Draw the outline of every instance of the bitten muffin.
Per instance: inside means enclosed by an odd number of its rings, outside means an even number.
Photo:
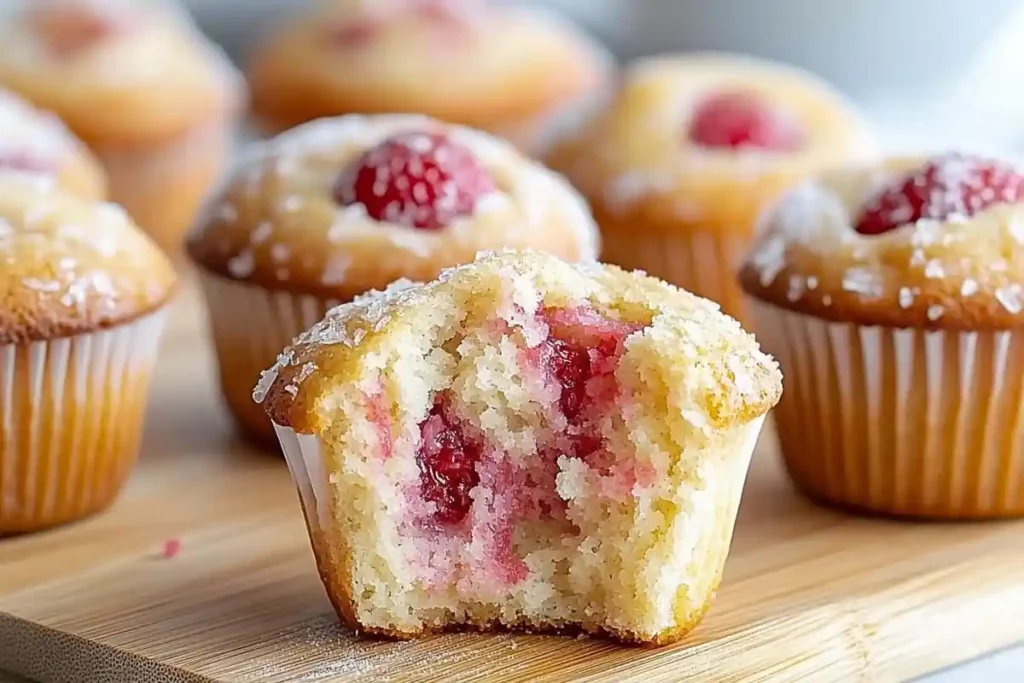
[[[219,360],[221,384],[228,406],[248,432],[273,441],[271,424],[251,400],[251,389],[259,374],[296,335],[319,320],[330,307],[403,277],[420,280],[432,280],[445,267],[471,261],[479,250],[528,246],[572,260],[591,260],[597,256],[597,230],[583,201],[559,176],[520,155],[513,147],[483,133],[414,115],[350,116],[309,123],[252,148],[207,210],[189,244],[190,255],[200,268]]]
[[[50,178],[63,189],[86,199],[104,199],[106,192],[106,178],[96,159],[65,127],[55,115],[37,109],[12,93],[0,89],[0,169],[25,172]]]
[[[493,5],[481,0],[339,0],[318,4],[279,30],[253,53],[248,71],[253,90],[254,112],[272,133],[319,117],[353,113],[420,113],[499,134],[535,153],[556,130],[576,119],[604,94],[613,72],[613,60],[601,47],[567,23],[539,10]]]
[[[613,103],[577,132],[554,146],[549,161],[553,167],[565,173],[590,202],[604,239],[603,259],[629,269],[638,268],[720,303],[727,313],[743,318],[742,298],[735,276],[760,213],[788,186],[815,169],[868,156],[874,147],[864,121],[838,93],[812,75],[778,64],[722,54],[699,54],[684,56],[664,56],[641,61],[629,70]]]
[[[766,348],[777,356],[787,376],[787,390],[776,414],[781,449],[790,474],[800,489],[821,502],[878,513],[933,518],[1010,517],[1024,513],[1024,286],[1024,175],[1008,163],[957,154],[946,154],[931,158],[901,159],[826,174],[790,192],[767,219],[763,233],[742,271],[743,288],[755,298],[755,319]]]
[[[0,175],[0,534],[34,531],[84,517],[105,507],[114,500],[136,459],[150,375],[163,322],[163,309],[173,291],[176,276],[165,257],[116,205],[88,201],[60,191],[48,179],[4,171]]]
[[[719,585],[748,463],[766,413],[778,400],[782,381],[777,366],[738,325],[711,303],[648,276],[594,263],[570,265],[547,254],[504,252],[449,271],[427,286],[398,283],[335,309],[287,349],[261,380],[254,395],[266,405],[297,483],[321,575],[340,618],[358,629],[402,638],[448,628],[580,629],[629,641],[658,644],[679,640],[700,621]]]
[[[108,174],[111,199],[124,206],[134,220],[168,251],[176,251],[206,192],[223,171],[233,122],[242,97],[241,82],[226,60],[194,29],[184,13],[163,2],[132,2],[128,0],[34,0],[20,4],[22,11],[9,11],[0,24],[0,84],[18,93],[39,106],[55,112],[98,155]]]

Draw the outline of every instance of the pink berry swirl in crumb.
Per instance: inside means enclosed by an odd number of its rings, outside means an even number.
[[[924,158],[903,158],[827,173],[791,190],[764,219],[760,235],[740,275],[746,292],[782,308],[808,313],[824,319],[869,325],[958,330],[1005,329],[1024,323],[1024,175],[1020,167],[1008,161],[949,151]]]
[[[510,145],[488,134],[415,115],[350,116],[315,121],[251,147],[209,204],[188,244],[191,257],[206,269],[229,279],[274,289],[326,296],[343,300],[402,278],[430,280],[444,268],[473,260],[477,251],[513,247],[548,251],[572,262],[596,259],[599,235],[584,202],[560,176],[523,156]]]

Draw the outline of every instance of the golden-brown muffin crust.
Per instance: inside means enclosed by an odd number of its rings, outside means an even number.
[[[584,202],[562,178],[526,158],[508,144],[481,132],[414,115],[348,116],[314,121],[253,147],[230,176],[223,191],[211,202],[187,246],[191,257],[204,268],[223,277],[268,288],[344,300],[371,289],[381,289],[400,277],[430,281],[445,267],[473,260],[478,251],[517,246],[548,251],[571,261],[597,258],[598,234]],[[370,218],[363,205],[340,206],[335,200],[331,189],[350,162],[397,132],[438,131],[470,149],[494,180],[497,190],[480,197],[474,212],[439,230],[422,230]]]
[[[595,43],[564,22],[534,10],[489,5],[478,0],[435,1],[437,17],[417,10],[428,3],[414,3],[401,0],[346,0],[320,4],[280,30],[254,53],[247,71],[253,88],[254,110],[271,130],[278,131],[319,117],[350,113],[417,112],[501,134],[514,130],[520,122],[603,89],[609,81],[613,61]],[[336,35],[363,31],[354,44],[344,45]]]
[[[1024,203],[996,204],[971,216],[939,220],[923,219],[880,235],[862,235],[852,227],[862,207],[880,190],[926,164],[925,158],[897,158],[874,164],[828,172],[790,191],[766,217],[759,236],[740,274],[744,291],[775,306],[829,320],[869,325],[952,330],[1002,330],[1024,326]]]
[[[228,61],[197,32],[183,12],[166,3],[136,3],[123,0],[31,0],[7,9],[0,23],[0,83],[40,106],[55,111],[87,144],[143,144],[175,135],[204,120],[240,105],[242,83]],[[96,37],[70,49],[60,48],[63,34],[94,30]]]
[[[359,358],[377,346],[396,327],[427,323],[433,314],[435,300],[463,297],[462,306],[472,307],[475,300],[489,300],[479,293],[492,291],[514,273],[522,287],[543,293],[545,306],[557,307],[582,298],[601,308],[616,310],[626,320],[645,318],[651,325],[649,333],[670,342],[678,358],[672,383],[698,404],[715,407],[708,418],[716,428],[746,423],[762,415],[778,402],[781,391],[781,375],[775,362],[759,350],[756,341],[731,318],[721,313],[716,304],[647,276],[596,263],[568,264],[550,255],[537,252],[505,252],[484,254],[473,263],[444,271],[438,279],[424,286],[400,281],[383,292],[373,292],[329,311],[326,318],[298,338],[263,376],[254,395],[276,423],[303,433],[316,433],[319,418],[315,406],[319,397],[328,393],[328,387],[344,381],[358,382]]]
[[[8,172],[0,174],[0,344],[17,344],[66,336],[108,327],[139,317],[163,305],[173,292],[176,279],[173,268],[160,251],[131,222],[118,205],[86,201],[56,189],[52,181],[36,176]]]
[[[549,156],[552,167],[565,173],[592,203],[596,216],[635,218],[645,226],[668,231],[681,225],[699,223],[721,231],[748,232],[752,216],[784,187],[813,170],[873,155],[874,145],[865,121],[840,95],[821,80],[795,68],[736,55],[701,53],[689,55],[668,55],[639,61],[625,73],[621,87],[608,107],[577,132],[556,143]],[[732,91],[751,92],[784,110],[798,122],[804,131],[803,144],[793,152],[767,152],[755,149],[707,148],[688,140],[687,126],[698,104],[710,95]]]

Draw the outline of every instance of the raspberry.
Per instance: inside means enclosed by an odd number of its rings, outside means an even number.
[[[438,397],[428,417],[421,425],[421,439],[417,453],[417,460],[420,470],[420,487],[424,499],[434,503],[436,507],[434,518],[442,524],[457,524],[465,518],[471,506],[470,491],[480,482],[476,467],[482,456],[482,446],[469,437],[449,411],[443,395]]]
[[[540,345],[540,361],[550,377],[559,385],[559,406],[569,425],[571,439],[570,450],[575,457],[584,458],[600,450],[604,444],[588,422],[594,412],[600,412],[615,401],[618,390],[614,375],[617,364],[624,350],[623,342],[628,335],[642,327],[605,318],[588,307],[556,309],[545,312],[545,318],[550,328],[550,337]]]
[[[372,42],[394,17],[403,12],[413,12],[417,18],[428,24],[428,28],[444,30],[459,33],[465,29],[467,21],[465,0],[405,0],[392,5],[374,9],[357,18],[345,16],[339,23],[328,26],[328,36],[332,42],[344,47],[355,48],[363,47]]]
[[[381,21],[376,18],[368,17],[361,19],[347,19],[340,23],[328,26],[328,37],[332,43],[345,47],[355,48],[367,45],[376,37],[381,27]]]
[[[478,198],[495,190],[494,181],[470,149],[441,133],[421,131],[398,133],[361,155],[342,173],[334,188],[334,198],[343,206],[362,204],[372,218],[409,227],[431,230],[444,228],[457,218],[473,214]]]
[[[791,151],[800,147],[803,141],[803,131],[798,121],[787,113],[752,93],[742,92],[723,92],[709,97],[697,105],[689,124],[688,138],[693,142],[704,147],[719,148],[755,148],[773,151]]]
[[[867,235],[878,235],[921,219],[944,220],[953,217],[969,217],[994,205],[1024,200],[1024,177],[1010,165],[984,158],[956,153],[949,153],[931,159],[921,168],[900,179],[897,183],[885,188],[866,203],[855,225],[857,232]]]
[[[134,25],[138,17],[131,10],[124,8],[108,8],[88,0],[41,0],[30,7],[28,18],[31,25],[53,53],[64,58],[71,57],[94,46],[107,38],[127,31]]]

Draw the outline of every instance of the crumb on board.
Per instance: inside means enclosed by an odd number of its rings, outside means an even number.
[[[176,538],[164,540],[161,555],[163,559],[172,559],[178,555],[181,549],[181,540]]]

